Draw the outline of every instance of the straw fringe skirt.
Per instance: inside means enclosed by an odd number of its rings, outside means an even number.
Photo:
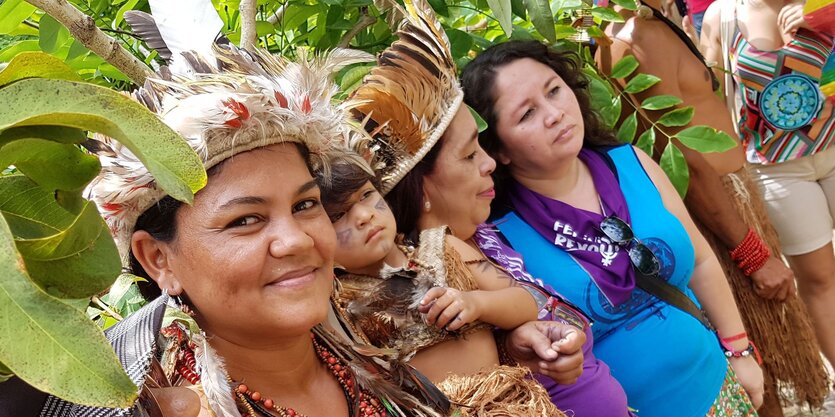
[[[460,417],[542,416],[566,417],[551,401],[547,391],[537,382],[530,377],[530,372],[523,367],[498,366],[489,370],[466,376],[451,375],[437,385],[458,408]]]
[[[766,379],[766,404],[769,396],[775,396],[776,381],[785,384],[794,390],[795,397],[798,403],[807,403],[814,407],[820,407],[828,391],[828,381],[826,372],[805,306],[797,296],[783,302],[764,299],[755,294],[750,278],[745,276],[730,258],[729,249],[712,233],[705,227],[697,223],[716,254],[727,276],[746,329],[761,351]],[[776,232],[767,220],[768,216],[758,190],[752,182],[746,166],[739,171],[723,176],[723,182],[737,210],[747,225],[755,229],[776,256],[781,256]]]

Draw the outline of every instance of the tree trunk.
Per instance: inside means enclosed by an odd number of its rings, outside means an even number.
[[[117,40],[109,36],[96,27],[94,20],[77,9],[65,0],[25,0],[42,10],[64,25],[75,39],[123,73],[138,86],[144,85],[145,78],[153,73],[146,65],[121,46]]]
[[[240,48],[252,51],[255,48],[257,35],[256,28],[256,13],[257,7],[256,0],[241,0],[239,5],[241,24],[241,29]]]

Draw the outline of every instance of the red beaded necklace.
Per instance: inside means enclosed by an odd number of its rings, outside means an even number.
[[[319,343],[315,336],[311,335],[315,351],[320,359],[335,377],[342,388],[349,404],[355,404],[357,390],[359,394],[359,411],[358,416],[369,417],[386,417],[387,413],[380,401],[363,388],[354,390],[355,378],[347,369],[343,362],[330,351]],[[241,417],[257,417],[256,409],[262,414],[274,412],[280,417],[306,417],[289,407],[281,407],[272,399],[264,397],[260,392],[251,390],[247,385],[240,383],[233,389],[233,393],[247,410]],[[177,371],[185,378],[194,384],[198,384],[200,379],[194,368],[194,355],[186,343],[181,361],[178,361]]]

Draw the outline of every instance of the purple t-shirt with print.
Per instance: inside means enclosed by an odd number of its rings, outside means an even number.
[[[548,391],[552,401],[559,409],[574,417],[619,417],[634,416],[628,411],[626,395],[620,384],[611,374],[609,367],[603,362],[597,359],[592,351],[593,345],[593,335],[587,321],[577,313],[577,308],[569,304],[558,303],[553,313],[541,310],[539,320],[554,320],[576,325],[578,320],[583,323],[583,329],[586,335],[586,342],[582,347],[584,357],[583,372],[575,384],[567,385],[558,384],[548,377],[538,375],[534,376]],[[496,227],[484,224],[479,226],[473,238],[483,254],[502,267],[517,281],[535,284],[549,292],[558,299],[563,300],[550,286],[546,286],[542,281],[534,278],[525,270],[522,256],[503,242],[496,232]]]

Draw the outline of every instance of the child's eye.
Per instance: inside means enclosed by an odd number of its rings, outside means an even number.
[[[375,193],[375,190],[366,190],[362,195],[360,200],[364,200],[366,199]]]
[[[316,199],[308,199],[300,202],[293,206],[292,212],[295,213],[299,212],[314,209],[322,204]]]
[[[345,216],[346,212],[342,211],[344,212],[339,212],[334,214],[334,215],[329,216],[331,222],[334,223],[335,223]]]
[[[261,221],[259,217],[252,215],[244,216],[237,219],[231,222],[227,226],[227,228],[230,228],[248,226],[254,224],[259,221]]]

